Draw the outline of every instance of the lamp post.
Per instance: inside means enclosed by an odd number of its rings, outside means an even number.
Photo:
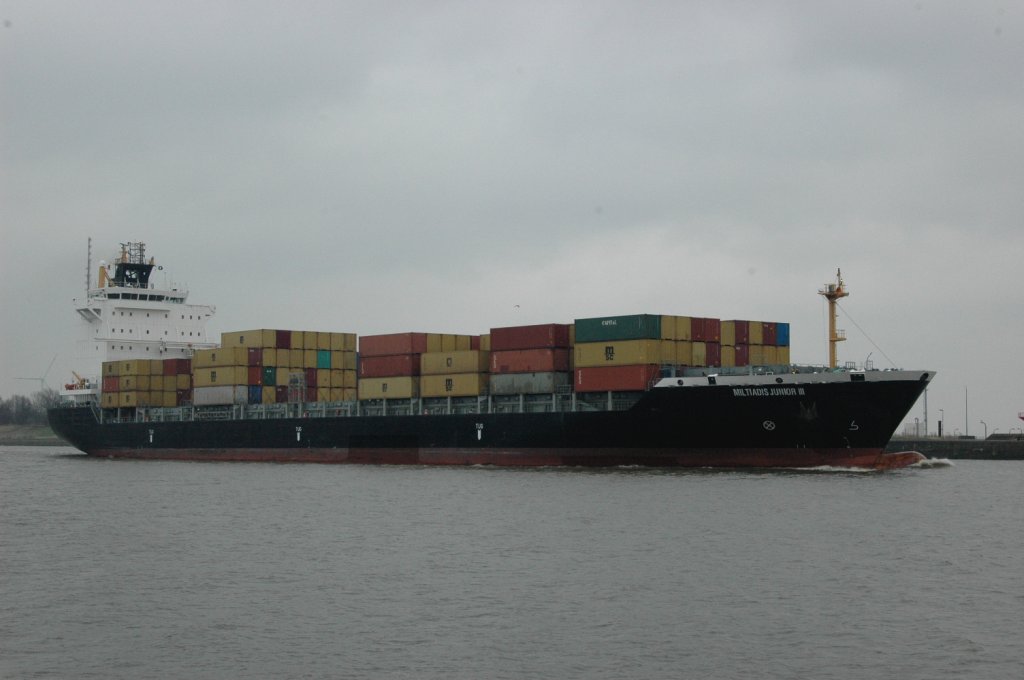
[[[938,436],[941,437],[943,436],[944,412],[944,409],[939,408],[940,418],[938,432]]]
[[[984,426],[984,439],[988,439],[987,424],[982,420],[978,421]]]

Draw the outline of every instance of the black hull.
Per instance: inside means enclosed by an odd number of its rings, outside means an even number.
[[[99,424],[91,408],[60,408],[49,411],[50,424],[56,433],[78,449],[93,456],[167,459],[390,464],[648,466],[793,467],[829,465],[885,468],[882,450],[927,383],[928,373],[918,378],[864,381],[840,381],[747,387],[732,385],[651,389],[628,411],[363,416],[110,423]]]

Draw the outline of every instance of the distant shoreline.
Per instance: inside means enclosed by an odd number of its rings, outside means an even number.
[[[49,426],[45,425],[0,425],[0,445],[17,446],[68,446],[66,442],[53,433]]]

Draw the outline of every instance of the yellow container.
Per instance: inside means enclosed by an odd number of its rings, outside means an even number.
[[[151,377],[148,373],[144,375],[140,375],[136,376],[136,389],[143,391],[149,391],[151,388]]]
[[[676,341],[676,362],[678,365],[689,366],[695,365],[693,361],[693,351],[692,347],[693,343],[690,341]]]
[[[193,369],[193,387],[207,387],[225,385],[246,385],[248,376],[247,366],[218,366]]]
[[[335,332],[329,334],[330,340],[330,346],[323,349],[329,349],[333,351],[350,351],[355,352],[357,347],[357,338],[356,334],[350,333],[343,333]]]
[[[676,323],[677,317],[670,315],[661,315],[661,340],[676,340]]]
[[[102,394],[102,404],[103,408],[117,408],[120,404],[120,392],[107,392]]]
[[[246,366],[248,361],[248,348],[242,347],[231,347],[229,348],[199,349],[194,352],[192,363],[192,368],[207,368],[227,366]]]
[[[163,375],[154,375],[150,376],[150,390],[155,392],[164,390],[165,379]]]
[[[780,346],[776,347],[777,353],[777,364],[789,366],[791,362],[790,355],[790,346]]]
[[[276,330],[266,329],[259,329],[257,330],[251,330],[227,332],[221,334],[221,346],[226,347],[267,348],[272,348],[276,346]]]
[[[331,387],[331,379],[332,369],[317,369],[316,373],[317,387],[320,388],[327,388]]]
[[[301,350],[305,348],[304,341],[304,331],[296,331],[291,331],[290,344],[290,350]]]
[[[317,349],[305,349],[303,352],[303,360],[301,364],[303,368],[310,368],[317,369]]]
[[[356,370],[351,370],[331,369],[330,374],[330,387],[335,388],[356,388],[357,384]]]
[[[779,363],[778,356],[777,347],[767,345],[763,347],[764,363],[767,365],[775,365]]]
[[[660,341],[660,356],[659,363],[666,365],[675,364],[677,357],[677,342],[673,340],[663,340]]]
[[[421,375],[434,375],[464,373],[487,373],[489,368],[490,352],[475,350],[460,350],[456,351],[434,352],[421,354]]]
[[[763,323],[758,321],[749,321],[749,345],[763,345]]]
[[[405,399],[418,397],[420,392],[420,378],[416,376],[396,376],[398,377],[375,378],[366,378],[358,380],[358,399],[362,400],[375,399]]]
[[[675,319],[675,339],[679,341],[692,341],[692,319],[688,316],[677,316]]]
[[[121,362],[120,375],[125,376],[136,376],[140,374],[141,360],[129,360]],[[148,362],[145,368],[145,374],[148,374]]]
[[[439,375],[425,375],[421,377],[421,397],[443,397],[450,396],[454,397],[477,396],[485,394],[489,381],[489,375],[481,373],[463,373],[459,374]]]
[[[160,392],[160,404],[166,408],[172,408],[177,406],[177,395],[175,391],[169,391],[165,389],[164,391]]]
[[[735,354],[735,347],[726,345],[721,345],[721,367],[735,367],[736,363]]]
[[[262,350],[262,366],[267,367],[273,367],[277,366],[278,349],[263,347]]]
[[[149,360],[149,374],[152,376],[163,376],[163,361],[159,359],[154,360]]]
[[[695,341],[691,343],[692,349],[692,363],[689,365],[696,366],[707,366],[706,344],[705,342]]]
[[[316,390],[316,401],[321,402],[325,402],[330,401],[330,387],[320,387],[318,386]]]
[[[137,389],[137,376],[133,375],[123,375],[119,377],[118,386],[119,391],[132,391]]]
[[[580,368],[589,367],[646,364],[656,364],[660,362],[661,356],[661,340],[646,340],[632,340],[597,342],[579,343],[575,345],[574,352],[575,367]]]
[[[302,348],[305,350],[316,350],[318,347],[318,337],[319,333],[315,331],[303,331],[303,344]]]
[[[755,345],[751,344],[748,348],[749,364],[753,366],[760,366],[765,365],[764,346],[762,345]]]
[[[491,338],[490,334],[484,334],[479,336],[479,346],[480,350],[485,351],[491,351]]]
[[[280,357],[284,350],[279,351],[279,364],[284,366],[295,367],[303,367],[304,363],[304,350],[292,348],[294,349],[288,350],[289,356],[288,360],[285,361]]]
[[[721,330],[720,341],[723,347],[728,346],[735,346],[735,320],[723,320],[721,323]]]
[[[184,390],[192,388],[192,378],[191,374],[179,374],[175,376],[175,381],[174,386],[176,390]],[[165,389],[169,387],[165,382]]]
[[[316,332],[316,342],[315,349],[322,350],[331,350],[331,333],[327,332]],[[322,400],[326,402],[326,399]]]
[[[108,361],[102,363],[102,375],[105,377],[116,377],[120,375],[121,363],[120,361]]]

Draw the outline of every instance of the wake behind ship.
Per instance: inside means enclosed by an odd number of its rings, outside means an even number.
[[[204,322],[213,314],[185,314],[181,292],[155,289],[148,281],[154,262],[143,260],[143,244],[125,244],[113,274],[101,267],[100,286],[88,291],[87,333],[101,359],[86,376],[65,387],[65,405],[48,412],[52,429],[79,450],[94,456],[219,461],[530,466],[622,466],[779,467],[840,466],[875,468],[902,467],[924,458],[915,452],[882,453],[892,434],[932,378],[931,371],[882,371],[790,366],[788,325],[784,323],[643,314],[577,319],[573,322],[499,328],[478,336],[413,332],[364,336],[349,333],[258,329],[223,333],[218,347],[205,338]],[[125,319],[131,319],[130,343],[123,341]],[[191,344],[175,322],[190,324]]]

